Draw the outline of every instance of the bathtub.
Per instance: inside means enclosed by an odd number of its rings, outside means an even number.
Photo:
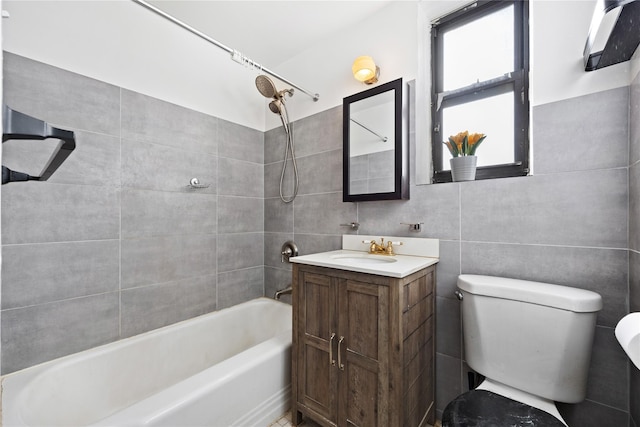
[[[267,426],[289,408],[290,388],[291,306],[263,297],[239,305],[38,365],[2,377],[2,426],[221,426]]]

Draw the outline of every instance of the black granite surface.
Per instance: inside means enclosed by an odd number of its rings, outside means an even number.
[[[485,390],[471,390],[459,396],[447,405],[442,415],[442,427],[566,427],[563,423],[549,413],[522,403]]]

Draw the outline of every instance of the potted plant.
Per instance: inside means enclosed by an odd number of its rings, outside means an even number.
[[[475,180],[477,160],[475,153],[477,149],[487,136],[485,134],[477,133],[470,134],[467,130],[454,136],[450,136],[447,141],[442,142],[446,145],[453,157],[450,160],[452,179],[454,182],[459,181],[464,181]]]

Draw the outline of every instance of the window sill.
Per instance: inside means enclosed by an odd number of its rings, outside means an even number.
[[[476,171],[476,176],[475,181],[479,180],[527,176],[529,172],[528,167],[525,167],[524,162],[514,162],[516,163],[478,167]],[[436,171],[432,179],[432,183],[443,183],[452,182],[451,172],[449,169],[444,171]]]

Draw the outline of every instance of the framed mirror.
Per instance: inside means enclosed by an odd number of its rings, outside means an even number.
[[[343,103],[343,202],[403,199],[409,199],[408,154],[404,104],[403,83],[401,78],[344,98]]]

